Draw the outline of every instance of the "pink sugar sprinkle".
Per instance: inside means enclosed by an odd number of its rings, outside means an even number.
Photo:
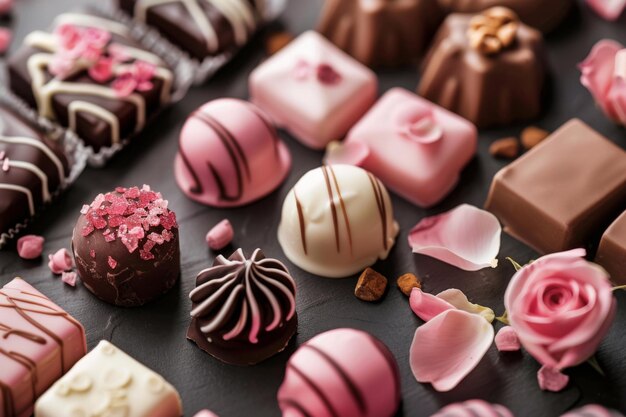
[[[95,258],[96,256],[95,250],[93,249],[91,249],[89,255],[90,253],[90,256],[91,258]]]
[[[142,189],[142,191],[151,191],[151,187],[149,185],[145,184],[143,184]]]
[[[142,249],[143,251],[150,252],[156,244],[156,242],[148,240],[144,245]]]
[[[140,258],[143,260],[149,260],[154,259],[154,255],[150,252],[147,252],[143,250],[140,250]]]
[[[89,224],[84,227],[83,228],[81,232],[82,236],[85,237],[89,235],[94,231],[94,227],[90,224]]]
[[[139,187],[131,187],[124,193],[124,197],[127,198],[135,199],[140,197],[141,194],[139,189],[137,188]]]
[[[77,277],[77,273],[75,272],[63,272],[61,278],[64,283],[73,287],[76,285]]]
[[[3,149],[1,152],[0,150],[0,160],[4,159],[6,155],[6,153]]]
[[[116,215],[123,215],[127,209],[128,205],[127,203],[123,203],[117,202],[112,204],[109,208],[109,214]]]
[[[116,260],[110,256],[108,256],[108,261],[107,259],[108,264],[111,269],[115,269],[117,265],[118,264]]]
[[[117,193],[124,194],[126,192],[127,188],[123,187],[116,187],[115,190]]]
[[[90,208],[88,205],[83,205],[80,211],[81,214],[87,214]]]
[[[167,242],[169,242],[174,236],[175,235],[171,232],[167,230],[163,230],[162,233],[163,239]]]
[[[152,232],[146,237],[150,240],[160,245],[161,244],[164,242],[164,239],[160,234]]]
[[[105,198],[103,194],[98,194],[91,205],[91,208],[94,209],[99,209],[102,204],[105,200]]]
[[[4,172],[8,172],[10,167],[10,161],[8,157],[5,157],[3,160],[2,169]]]

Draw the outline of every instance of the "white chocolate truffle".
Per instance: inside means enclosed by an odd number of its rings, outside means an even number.
[[[302,177],[288,194],[283,204],[281,221],[278,228],[278,239],[288,259],[301,268],[311,273],[330,278],[340,278],[358,273],[378,260],[386,258],[394,244],[399,228],[393,217],[393,209],[387,190],[374,175],[360,168],[346,165],[331,165],[311,170]]]
[[[35,405],[35,417],[81,417],[96,416],[151,417],[182,417],[182,406],[178,391],[160,376],[131,357],[107,341],[101,341],[93,350],[76,363],[72,369],[39,398]]]

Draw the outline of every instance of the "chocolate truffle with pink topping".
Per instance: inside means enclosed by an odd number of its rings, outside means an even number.
[[[84,205],[73,233],[72,246],[78,272],[83,283],[95,296],[109,303],[126,307],[143,305],[166,292],[176,283],[180,274],[180,255],[178,229],[175,213],[168,209],[168,201],[163,199],[161,194],[152,190],[145,184],[142,188],[134,187],[129,188],[117,187],[114,191],[104,194],[99,194],[90,205]]]

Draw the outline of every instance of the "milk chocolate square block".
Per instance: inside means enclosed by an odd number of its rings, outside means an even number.
[[[605,232],[602,237],[595,261],[606,269],[609,273],[613,282],[620,284],[626,284],[626,210],[622,215],[615,220]]]
[[[35,416],[40,417],[103,416],[146,417],[178,417],[182,415],[182,407],[179,395],[175,389],[159,375],[146,367],[107,341],[102,341],[90,353],[85,356],[61,379],[54,384],[35,404]]]
[[[551,253],[586,246],[597,232],[602,229],[626,207],[626,152],[602,136],[580,120],[574,119],[566,123],[538,146],[501,170],[494,177],[485,207],[497,216],[504,225],[507,232],[541,253]]]
[[[16,277],[0,290],[0,417],[28,417],[32,415],[35,400],[76,363],[86,352],[85,332],[81,324],[25,281]]]

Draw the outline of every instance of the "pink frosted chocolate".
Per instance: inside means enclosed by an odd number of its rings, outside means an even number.
[[[281,127],[286,129],[305,145],[314,149],[322,149],[331,141],[341,139],[346,133],[375,102],[377,91],[377,79],[375,73],[339,49],[318,33],[310,31],[300,36],[253,71],[249,79],[249,88],[252,101],[262,109]]]
[[[182,191],[190,198],[203,204],[218,207],[233,207],[248,204],[265,196],[275,190],[285,179],[291,166],[291,157],[287,148],[279,138],[275,128],[257,107],[245,101],[230,98],[214,100],[197,109],[188,119],[182,129],[179,140],[179,149],[174,166],[176,180]]]
[[[350,130],[342,147],[348,152],[352,147],[358,149],[365,145],[368,150],[365,158],[356,158],[356,164],[376,175],[385,185],[414,204],[424,207],[435,205],[448,195],[458,182],[460,173],[465,166],[475,155],[477,144],[477,131],[475,126],[467,120],[404,89],[394,88],[387,92],[365,116]]]
[[[392,417],[397,410],[400,400],[400,384],[398,368],[394,357],[384,344],[368,333],[358,330],[344,328],[332,330],[318,335],[301,346],[288,361],[285,378],[278,392],[278,401],[283,417],[325,417],[330,416],[353,417]]]
[[[34,401],[76,363],[86,352],[85,332],[81,324],[22,279],[16,278],[0,289],[0,417],[27,417],[32,414]]]

